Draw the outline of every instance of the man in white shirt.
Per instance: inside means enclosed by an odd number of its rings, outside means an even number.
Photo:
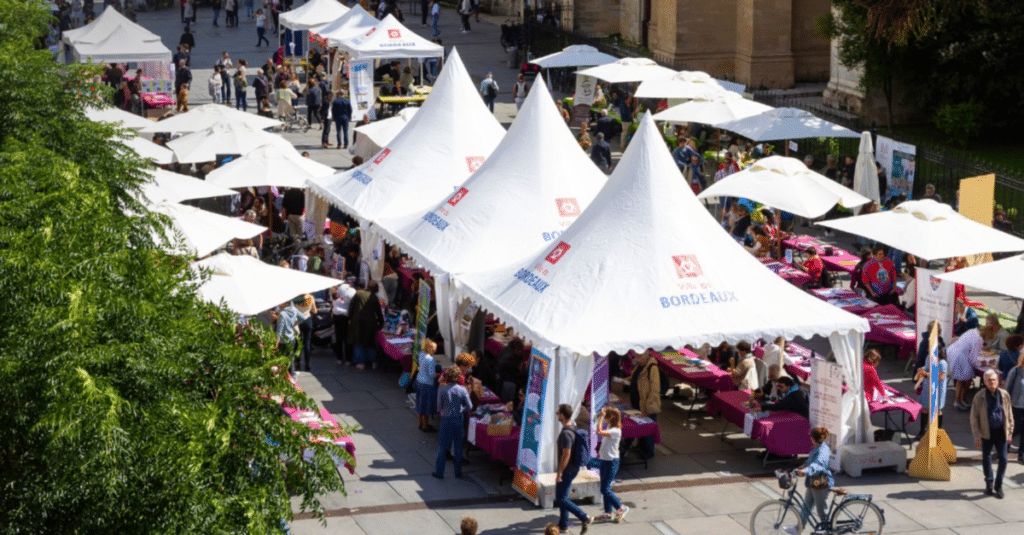
[[[334,351],[339,363],[350,362],[352,353],[348,343],[348,313],[349,305],[356,292],[355,288],[347,283],[342,283],[335,290],[335,298],[332,304],[332,316],[334,328]]]

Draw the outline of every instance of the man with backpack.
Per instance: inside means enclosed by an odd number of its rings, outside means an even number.
[[[578,430],[572,423],[573,408],[567,404],[560,404],[557,410],[557,417],[563,427],[558,436],[557,443],[559,454],[559,463],[557,472],[554,504],[559,507],[559,518],[558,527],[563,532],[568,529],[569,517],[570,512],[580,519],[582,524],[580,534],[586,534],[592,521],[569,497],[573,481],[582,466],[589,462],[588,431],[584,430]]]
[[[494,105],[498,94],[499,88],[498,84],[494,81],[492,73],[488,73],[486,77],[481,83],[480,90],[486,104],[491,112],[494,113]]]

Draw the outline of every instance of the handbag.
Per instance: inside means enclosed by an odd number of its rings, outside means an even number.
[[[816,476],[812,476],[810,482],[810,488],[817,490],[824,489],[828,487],[828,480],[827,475],[821,474]]]
[[[410,372],[403,372],[399,379],[398,383],[401,388],[405,388],[408,387],[411,381],[411,376]]]

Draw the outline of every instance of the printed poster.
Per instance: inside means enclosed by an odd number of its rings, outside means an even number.
[[[824,427],[830,431],[827,441],[833,453],[837,452],[837,441],[841,435],[842,421],[842,391],[844,374],[840,365],[820,359],[813,359],[811,367],[810,390],[810,403],[809,419],[811,428]]]
[[[517,465],[513,481],[513,487],[536,504],[538,500],[538,489],[537,480],[539,460],[538,455],[543,427],[543,420],[541,415],[545,413],[545,398],[548,377],[551,365],[551,359],[536,349],[532,349],[529,365],[529,374],[520,432],[520,447],[517,459]],[[552,415],[555,411],[546,411]]]
[[[954,312],[953,307],[955,288],[955,283],[936,278],[943,271],[919,268],[916,271],[916,327],[917,335],[915,347],[919,347],[922,340],[927,337],[929,324],[934,320],[938,321],[942,333],[947,339],[951,338]]]
[[[946,387],[946,378],[941,376],[939,363],[937,333],[929,333],[929,424],[936,421],[940,410],[939,401],[942,392]],[[930,431],[929,436],[929,447],[936,448],[936,433]]]
[[[590,441],[591,457],[596,458],[598,445],[597,424],[598,418],[602,409],[608,404],[609,392],[610,368],[609,359],[607,355],[598,355],[594,353],[594,367],[590,395],[591,406],[590,416],[591,422]]]
[[[596,96],[596,87],[597,79],[593,77],[585,75],[577,75],[574,99],[574,106],[579,105],[585,105],[589,107],[594,103]]]
[[[905,194],[909,200],[912,194],[916,163],[916,146],[899,142],[887,137],[879,135],[876,139],[876,145],[875,149],[876,158],[883,168],[889,189],[880,193],[884,200],[890,197]]]
[[[360,121],[367,114],[374,119],[374,100],[375,102],[373,79],[373,60],[354,60],[349,62],[350,101],[353,111],[351,119],[353,123]]]

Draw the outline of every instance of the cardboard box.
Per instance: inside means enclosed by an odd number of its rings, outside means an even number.
[[[511,422],[506,423],[494,424],[489,424],[487,427],[487,432],[488,436],[500,436],[502,437],[510,435],[513,426]]]

